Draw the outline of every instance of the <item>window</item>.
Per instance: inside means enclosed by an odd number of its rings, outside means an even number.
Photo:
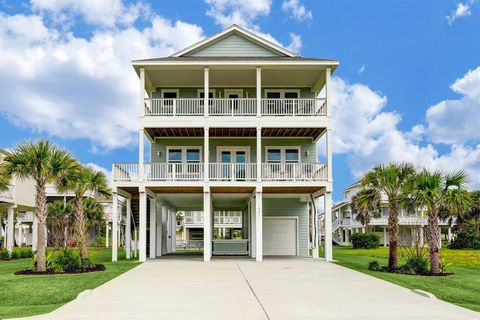
[[[182,162],[182,150],[180,149],[170,149],[168,153],[168,161],[172,163],[178,163]]]
[[[285,149],[285,162],[290,163],[298,163],[299,161],[299,150],[297,149]]]
[[[163,98],[166,99],[176,99],[177,97],[177,92],[175,91],[164,91],[163,94]]]
[[[267,161],[269,163],[296,163],[300,162],[300,147],[266,147]]]
[[[275,92],[271,91],[273,92],[266,92],[266,97],[269,99],[279,99],[281,97],[281,93],[279,92]]]
[[[284,92],[284,98],[287,99],[297,99],[299,96],[298,92]]]
[[[199,98],[202,98],[202,100],[205,96],[204,91],[200,91],[202,92],[199,92]],[[212,99],[214,97],[214,93],[213,91],[209,91],[209,99]]]
[[[167,155],[168,162],[173,163],[201,163],[201,147],[167,147],[167,151],[168,157]]]
[[[269,149],[267,152],[267,162],[272,163],[277,163],[281,162],[281,150],[279,149]]]

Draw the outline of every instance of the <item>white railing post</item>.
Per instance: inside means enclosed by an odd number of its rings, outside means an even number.
[[[204,117],[208,117],[209,115],[209,69],[210,68],[206,67],[204,69]]]
[[[261,117],[262,114],[261,109],[261,69],[262,68],[258,67],[256,69],[256,97],[257,103],[256,101],[257,107],[256,105],[257,111],[256,110],[257,117]]]

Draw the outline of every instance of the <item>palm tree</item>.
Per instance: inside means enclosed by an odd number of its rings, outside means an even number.
[[[55,247],[59,247],[63,246],[66,247],[68,238],[68,234],[70,233],[69,229],[71,230],[73,211],[73,206],[70,202],[64,203],[64,201],[56,201],[47,205],[47,224],[51,237],[50,237]]]
[[[72,191],[75,195],[75,233],[77,240],[78,246],[80,249],[80,255],[82,259],[87,259],[88,255],[86,247],[85,230],[85,219],[83,199],[87,192],[92,192],[96,195],[103,195],[108,196],[111,194],[108,186],[107,178],[103,172],[94,170],[92,167],[86,166],[82,166],[73,170],[72,171],[70,177],[61,181],[57,185],[57,189],[61,192]]]
[[[465,186],[468,180],[468,176],[466,172],[462,170],[446,174],[439,171],[432,172],[425,169],[413,176],[407,185],[406,192],[408,193],[407,202],[409,207],[418,210],[422,209],[427,211],[428,216],[427,235],[427,239],[429,247],[430,263],[430,271],[435,274],[441,272],[439,247],[440,239],[440,235],[438,223],[441,212],[445,218],[445,212],[455,215],[468,211],[472,205],[472,199],[469,193],[465,190]]]
[[[10,181],[10,180],[4,172],[6,171],[4,169],[3,171],[3,166],[0,166],[0,191],[3,191],[8,190],[9,185]]]
[[[465,224],[472,227],[473,232],[478,234],[480,231],[480,190],[470,192],[471,199],[472,201],[472,205],[470,209],[457,215],[457,225],[460,229]]]
[[[372,218],[379,218],[381,215],[381,205],[380,200],[379,193],[374,190],[370,189],[362,189],[356,194],[352,198],[352,202],[350,206],[353,214],[355,215],[355,220],[361,223],[366,229],[368,226]]]
[[[409,163],[391,163],[387,165],[377,165],[366,173],[362,181],[362,186],[371,190],[375,193],[375,197],[371,198],[379,203],[384,200],[388,204],[389,214],[388,222],[389,228],[389,256],[388,269],[394,272],[397,268],[398,230],[398,215],[402,206],[403,190],[405,183],[409,177],[415,173],[415,169],[413,165]]]
[[[45,258],[46,244],[46,194],[45,190],[47,183],[54,182],[67,178],[72,169],[78,166],[77,161],[66,151],[58,147],[46,140],[39,140],[35,142],[27,142],[14,148],[10,155],[5,157],[2,170],[4,175],[9,179],[15,176],[21,179],[32,178],[35,182],[35,213],[38,220],[38,235],[37,254],[36,271],[46,271],[46,262]]]
[[[95,240],[96,235],[105,224],[104,209],[102,205],[95,199],[91,198],[85,198],[83,202],[84,206],[85,220],[86,235],[87,233],[89,240]]]

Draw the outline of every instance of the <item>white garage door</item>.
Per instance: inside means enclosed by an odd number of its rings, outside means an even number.
[[[297,219],[288,217],[269,218],[265,217],[263,221],[263,255],[297,255]]]

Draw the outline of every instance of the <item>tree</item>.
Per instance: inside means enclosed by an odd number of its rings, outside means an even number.
[[[66,247],[69,233],[73,224],[73,205],[69,202],[65,203],[62,201],[56,201],[47,205],[47,224],[50,235],[50,238],[53,243],[55,247]]]
[[[98,201],[92,198],[84,198],[83,202],[85,217],[85,226],[86,232],[90,240],[94,240],[97,233],[101,228],[105,226],[104,208]]]
[[[389,216],[388,220],[390,241],[389,242],[389,256],[388,269],[393,272],[398,268],[397,261],[398,239],[398,216],[399,212],[402,207],[403,191],[407,179],[415,173],[415,169],[413,165],[409,163],[391,163],[387,165],[377,165],[366,173],[362,181],[362,186],[371,190],[376,194],[372,199],[377,204],[384,200],[388,206],[389,212]]]
[[[471,198],[472,204],[469,210],[462,212],[457,215],[457,224],[460,228],[464,225],[469,225],[474,233],[480,233],[480,190],[470,192],[470,196]]]
[[[61,180],[57,185],[57,189],[61,192],[72,191],[75,195],[75,233],[78,246],[80,250],[80,255],[82,259],[87,259],[88,255],[86,247],[85,228],[85,219],[83,198],[87,192],[91,192],[95,195],[101,195],[110,196],[111,193],[108,187],[107,178],[103,172],[94,170],[92,167],[86,166],[80,166],[80,167],[73,169],[68,179]]]
[[[465,190],[465,186],[468,179],[467,173],[462,170],[450,173],[445,173],[438,171],[431,172],[425,169],[413,176],[412,175],[410,182],[406,185],[407,199],[408,206],[413,209],[422,210],[426,210],[428,215],[427,234],[427,239],[429,247],[430,263],[430,271],[435,274],[441,273],[439,248],[440,238],[440,233],[438,224],[440,213],[453,215],[461,213],[470,210],[472,203],[471,195]]]
[[[363,189],[356,193],[352,198],[351,208],[352,212],[355,216],[355,220],[359,222],[366,228],[367,228],[372,218],[379,218],[381,215],[381,205],[380,200],[379,193],[372,189]]]
[[[0,166],[0,191],[3,191],[8,190],[10,182],[10,178],[6,175],[5,170],[2,168],[5,166],[1,165]]]
[[[46,140],[39,140],[35,142],[27,142],[14,148],[10,155],[4,158],[4,162],[2,166],[2,173],[9,179],[15,176],[21,179],[32,178],[35,182],[35,212],[38,222],[38,233],[37,256],[36,271],[46,271],[46,262],[45,258],[46,244],[46,219],[47,215],[46,208],[46,192],[45,190],[47,183],[54,182],[67,179],[70,172],[78,166],[77,160],[66,151],[58,147]]]

